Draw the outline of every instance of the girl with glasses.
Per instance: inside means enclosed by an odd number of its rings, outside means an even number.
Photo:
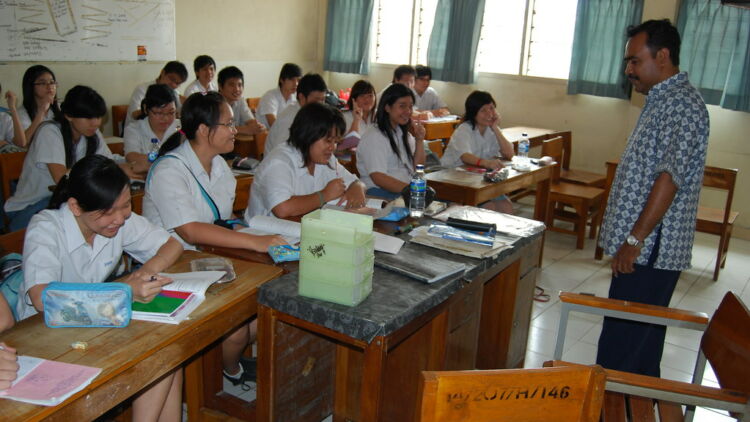
[[[57,101],[57,89],[58,85],[54,74],[48,67],[41,65],[35,65],[28,68],[23,76],[22,82],[23,106],[19,111],[19,119],[24,130],[26,139],[28,143],[33,142],[33,137],[36,131],[43,122],[61,118],[60,112],[60,108]]]

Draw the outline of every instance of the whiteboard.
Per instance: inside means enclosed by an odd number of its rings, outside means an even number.
[[[176,56],[175,39],[175,0],[0,0],[0,61],[139,61],[138,46],[145,46],[146,59],[159,61],[174,60]]]

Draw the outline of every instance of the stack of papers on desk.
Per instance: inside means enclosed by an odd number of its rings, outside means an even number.
[[[98,368],[48,360],[22,355],[18,357],[19,370],[16,379],[9,389],[0,391],[0,397],[38,405],[53,406],[60,404],[68,398],[88,385],[101,373],[102,369]]]
[[[497,234],[505,237],[504,241],[530,236],[543,231],[545,227],[544,223],[538,221],[485,209],[471,206],[455,205],[432,217],[438,220],[445,221],[450,217],[463,220],[492,224],[496,224]]]
[[[410,232],[412,242],[444,250],[456,254],[481,259],[495,256],[505,249],[512,247],[512,243],[507,243],[497,238],[492,246],[476,243],[456,240],[430,235],[428,226],[420,226]]]
[[[205,299],[205,293],[209,286],[226,275],[226,271],[199,271],[187,273],[163,274],[164,276],[172,278],[173,282],[169,284],[149,303],[132,302],[132,319],[173,324],[178,324],[187,318]]]

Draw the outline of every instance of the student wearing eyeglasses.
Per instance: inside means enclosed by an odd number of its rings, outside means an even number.
[[[19,119],[24,130],[27,143],[31,142],[36,131],[43,122],[62,117],[61,116],[56,94],[58,85],[54,74],[48,67],[41,65],[35,65],[28,68],[24,74],[22,81],[23,105],[18,111]]]
[[[125,127],[142,114],[141,107],[141,103],[149,86],[153,84],[165,84],[174,91],[176,102],[176,107],[178,111],[181,107],[181,99],[179,91],[177,89],[184,83],[188,76],[188,71],[184,64],[178,61],[169,61],[162,69],[159,75],[155,80],[147,81],[137,86],[132,93],[126,115]]]

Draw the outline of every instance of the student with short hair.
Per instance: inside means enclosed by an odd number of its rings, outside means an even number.
[[[379,102],[376,117],[377,126],[371,128],[362,136],[357,149],[357,167],[361,179],[368,188],[367,194],[391,199],[397,197],[408,184],[417,165],[425,162],[424,140],[425,130],[423,126],[411,118],[413,110],[414,98],[413,91],[404,85],[396,83],[386,89]]]
[[[27,146],[27,139],[21,122],[20,121],[19,114],[16,106],[17,102],[17,96],[11,91],[7,91],[5,95],[8,107],[7,112],[0,112],[0,153],[19,151]],[[0,94],[3,88],[0,85]]]
[[[123,135],[125,158],[135,173],[145,175],[152,163],[156,158],[159,149],[166,139],[178,130],[181,122],[176,117],[176,99],[174,95],[174,91],[164,84],[154,85],[148,87],[141,105],[141,115],[126,127]]]
[[[25,136],[27,143],[31,143],[38,128],[44,122],[59,118],[60,114],[60,108],[56,97],[58,85],[54,74],[48,67],[41,65],[33,65],[26,70],[22,80],[23,106],[18,112],[20,122],[25,132]]]
[[[197,79],[187,86],[184,92],[184,96],[185,98],[196,92],[201,93],[205,93],[211,91],[218,91],[218,88],[216,84],[213,80],[216,70],[216,64],[213,58],[207,55],[199,55],[194,60],[194,71]]]
[[[434,88],[430,87],[432,72],[430,67],[421,65],[416,65],[416,77],[414,87],[416,98],[415,108],[421,112],[429,112],[438,117],[444,116],[450,114],[446,104],[438,95]]]
[[[499,127],[500,117],[496,109],[496,103],[490,93],[482,91],[474,91],[467,98],[465,102],[465,113],[463,121],[453,133],[447,148],[441,160],[441,164],[446,167],[454,167],[465,165],[479,167],[494,170],[505,167],[499,158],[510,160],[514,155],[514,150],[512,145],[503,135]],[[506,196],[502,196],[482,204],[482,207],[511,214],[513,210],[512,204]]]
[[[44,310],[42,291],[52,282],[104,283],[116,269],[124,251],[144,264],[118,281],[130,285],[134,301],[149,302],[172,280],[159,274],[174,263],[182,254],[182,246],[164,230],[151,224],[144,218],[131,212],[129,178],[115,162],[101,155],[89,155],[76,163],[68,176],[60,180],[48,210],[44,210],[33,217],[25,234],[23,260],[24,282],[19,292],[18,313],[22,320]],[[181,397],[182,371],[178,368],[137,395],[133,403],[133,421],[179,420],[182,414]]]
[[[233,65],[222,69],[218,74],[219,92],[227,102],[233,113],[233,121],[238,133],[246,135],[254,135],[266,130],[266,127],[257,120],[248,106],[243,94],[244,88],[244,77],[242,71]]]
[[[285,63],[281,69],[278,81],[278,87],[270,90],[265,93],[260,100],[257,111],[258,115],[258,120],[267,127],[271,128],[275,122],[279,113],[289,106],[297,102],[295,93],[301,77],[302,77],[302,71],[300,67],[293,63]]]
[[[413,66],[409,65],[400,65],[394,69],[393,77],[391,83],[387,86],[379,93],[378,97],[382,99],[385,90],[394,84],[401,84],[407,87],[413,92],[416,78],[416,70]]]
[[[375,124],[375,113],[377,106],[377,100],[375,90],[373,86],[370,82],[363,80],[358,80],[352,87],[350,96],[347,102],[347,110],[343,114],[347,129],[343,141],[339,144],[338,149],[349,149],[357,146],[362,134]]]
[[[265,146],[265,152],[268,153],[278,146],[286,142],[289,137],[289,130],[296,115],[302,106],[313,102],[317,102],[321,103],[325,102],[327,86],[323,78],[318,74],[308,73],[301,78],[296,92],[297,102],[292,104],[287,107],[280,113],[274,125],[269,132]]]
[[[184,83],[188,76],[188,71],[184,64],[178,61],[169,61],[162,69],[158,77],[153,81],[147,81],[137,86],[132,93],[126,115],[126,119],[124,123],[125,127],[141,114],[141,103],[149,86],[153,84],[165,84],[174,91],[176,100],[176,105],[178,112],[181,106],[180,94],[178,90],[179,86]]]
[[[302,107],[296,115],[291,127],[288,141],[272,150],[256,170],[248,206],[245,215],[246,221],[256,215],[273,215],[279,218],[300,216],[323,206],[326,202],[337,199],[348,208],[359,208],[365,205],[364,185],[353,175],[338,163],[333,153],[346,127],[340,111],[328,105],[312,102]]]

